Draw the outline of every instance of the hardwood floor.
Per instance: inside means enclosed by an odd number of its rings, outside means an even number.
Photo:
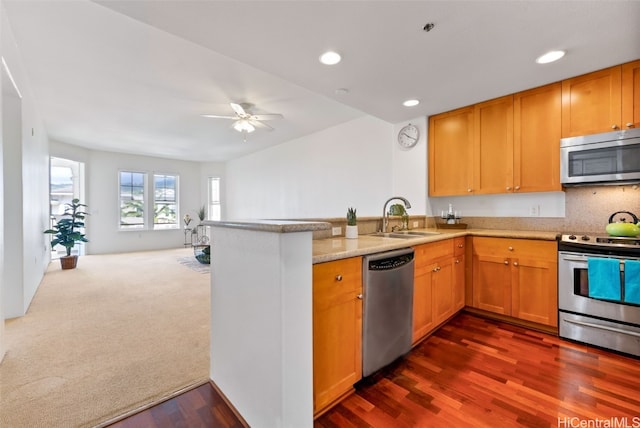
[[[561,427],[640,427],[640,360],[565,341],[554,336],[467,314],[460,314],[415,348],[408,356],[359,383],[356,392],[315,421],[315,428],[354,427],[394,428],[399,427]],[[241,423],[208,383],[198,388],[115,424],[110,428],[241,427]]]

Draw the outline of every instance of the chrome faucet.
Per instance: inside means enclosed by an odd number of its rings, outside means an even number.
[[[404,204],[406,209],[412,208],[410,203],[406,198],[398,196],[393,196],[395,197],[392,197],[386,201],[383,207],[382,226],[382,232],[386,234],[388,223],[388,216],[387,207],[390,201],[397,199],[401,200]]]

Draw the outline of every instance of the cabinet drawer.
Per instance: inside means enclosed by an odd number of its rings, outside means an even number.
[[[313,265],[313,288],[314,304],[329,304],[344,293],[359,293],[362,289],[362,257],[353,257],[351,258],[316,264]]]
[[[485,256],[492,256],[509,258],[530,257],[540,260],[557,260],[557,241],[551,241],[523,239],[481,237],[472,237],[473,247],[473,254],[481,254]]]
[[[420,245],[414,247],[416,268],[422,265],[430,264],[435,260],[445,257],[452,257],[454,253],[453,239],[444,240]]]
[[[465,250],[466,244],[465,237],[458,237],[453,239],[454,253],[455,256],[460,256],[465,254]]]

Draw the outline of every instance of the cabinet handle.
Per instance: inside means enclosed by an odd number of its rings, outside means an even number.
[[[471,193],[473,190],[470,188],[468,188],[467,191],[469,193]]]
[[[357,299],[362,300],[363,298],[363,294],[359,294],[355,297],[357,297]]]
[[[516,185],[515,188],[516,191],[520,189],[520,186],[518,185]]]
[[[340,275],[338,275],[335,277],[336,281],[342,281],[343,278],[342,275],[338,274]]]
[[[509,251],[513,251],[515,249],[511,246],[509,246],[508,249]]]
[[[510,191],[511,189],[510,185],[509,187],[508,185],[506,188],[507,191]]]
[[[615,124],[611,126],[611,129],[615,129],[614,130],[619,128],[618,125]]]
[[[465,246],[462,244],[458,244],[457,246],[458,248],[462,248]]]
[[[509,265],[509,261],[508,260],[504,260],[504,264],[507,265]]]
[[[627,123],[626,126],[629,128],[634,128],[635,126],[634,124],[630,122],[631,123]]]
[[[457,258],[455,261],[456,264],[459,264],[460,262],[459,258],[458,260]]]
[[[432,271],[434,272],[437,272],[441,270],[441,267],[438,266],[434,268],[433,269]]]
[[[515,262],[513,262],[513,266],[517,267],[519,265],[517,261]]]

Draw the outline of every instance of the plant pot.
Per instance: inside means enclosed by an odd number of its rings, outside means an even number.
[[[61,266],[62,269],[72,269],[76,268],[77,264],[78,256],[76,255],[73,255],[69,256],[64,256],[60,258]]]
[[[348,239],[357,239],[358,237],[358,230],[357,225],[347,225],[346,228],[345,233],[345,237]]]

